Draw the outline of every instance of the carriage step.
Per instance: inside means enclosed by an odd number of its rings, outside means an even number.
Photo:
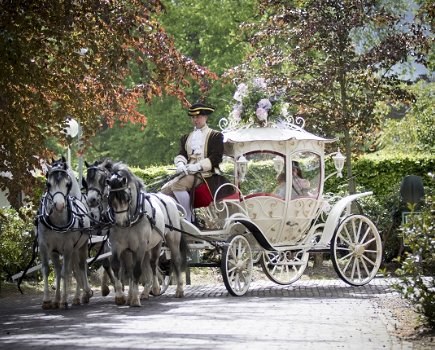
[[[189,267],[219,267],[221,266],[220,263],[212,262],[193,262],[188,264]]]
[[[320,248],[318,249],[311,249],[307,251],[310,253],[329,253],[331,252],[329,248]]]

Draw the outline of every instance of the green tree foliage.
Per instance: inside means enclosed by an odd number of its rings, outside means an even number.
[[[426,203],[423,209],[410,215],[409,220],[403,227],[403,236],[404,244],[407,248],[404,257],[397,260],[401,263],[401,267],[395,272],[398,274],[400,282],[395,284],[395,288],[407,299],[415,305],[418,312],[420,312],[432,329],[435,327],[435,281],[433,277],[435,274],[435,230],[434,226],[435,204],[435,199],[432,192],[426,198]]]
[[[254,6],[256,0],[167,0],[163,2],[165,10],[158,18],[167,31],[173,38],[175,47],[181,52],[203,66],[207,67],[219,75],[228,68],[241,63],[250,46],[244,41],[239,28],[240,24],[246,21],[254,22]],[[153,100],[151,104],[140,104],[139,111],[148,116],[148,125],[144,128],[133,125],[127,125],[123,128],[104,129],[92,140],[93,144],[90,151],[86,153],[86,158],[92,160],[106,156],[122,160],[129,164],[136,166],[146,166],[156,164],[171,164],[174,156],[178,150],[180,136],[191,129],[191,123],[186,110],[176,99],[164,95]],[[213,127],[217,128],[219,120],[227,115],[226,107],[229,99],[233,92],[233,87],[226,84],[221,78],[210,82],[210,89],[205,93],[193,85],[186,89],[186,98],[191,102],[195,102],[200,99],[204,99],[215,107],[216,111],[209,119],[209,124]]]
[[[150,101],[156,96],[164,94],[176,97],[186,103],[185,88],[195,81],[205,90],[209,85],[208,80],[216,76],[176,50],[172,41],[155,17],[161,10],[160,0],[150,1],[128,0],[120,2],[93,0],[86,1],[70,0],[47,0],[18,1],[0,0],[1,13],[0,20],[0,125],[2,132],[0,138],[0,171],[10,171],[14,178],[0,177],[1,189],[9,188],[9,199],[14,206],[18,205],[18,194],[22,191],[31,192],[35,181],[30,171],[41,167],[39,159],[47,158],[51,154],[44,143],[50,135],[60,135],[66,115],[80,120],[86,138],[103,124],[113,125],[117,119],[124,124],[130,121],[146,124],[146,117],[136,109],[138,100]],[[132,75],[132,67],[139,73],[134,81],[125,79]]]
[[[32,244],[34,240],[33,229],[33,221],[31,218],[32,215],[29,208],[22,208],[19,213],[12,209],[0,209],[0,282],[4,280],[10,280],[13,275],[25,269],[32,256]]]
[[[378,145],[381,154],[424,154],[431,155],[435,154],[435,106],[433,102],[435,83],[429,82],[422,81],[409,88],[416,97],[415,101],[402,119],[386,119]]]
[[[277,0],[262,0],[260,9],[265,18],[259,26],[248,26],[250,30],[254,27],[256,32],[250,40],[256,51],[248,58],[247,67],[241,67],[229,72],[242,80],[254,70],[267,79],[269,85],[282,95],[295,107],[295,115],[304,117],[307,122],[307,128],[318,134],[343,136],[343,145],[347,158],[347,176],[352,179],[351,157],[352,152],[357,153],[359,144],[363,141],[366,135],[375,132],[379,126],[379,121],[373,113],[377,101],[402,101],[410,104],[412,97],[402,85],[398,64],[407,62],[410,57],[416,62],[425,64],[429,47],[424,25],[418,18],[409,19],[402,3],[383,0],[313,0],[299,1]],[[350,180],[350,192],[355,191],[355,184]]]

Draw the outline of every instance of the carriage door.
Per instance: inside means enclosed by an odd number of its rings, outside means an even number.
[[[287,167],[289,183],[288,188],[289,193],[287,211],[285,217],[285,223],[280,240],[289,244],[294,244],[304,238],[318,210],[320,204],[319,200],[319,196],[321,192],[321,183],[322,175],[321,158],[318,154],[308,151],[299,152],[293,153],[288,161]]]
[[[282,229],[283,219],[286,209],[286,197],[289,196],[289,191],[285,184],[285,165],[286,159],[285,155],[275,151],[263,151],[246,152],[244,155],[248,162],[247,172],[244,180],[240,185],[240,190],[244,194],[244,198],[250,219],[260,228],[271,244],[276,244],[279,240],[279,236]]]

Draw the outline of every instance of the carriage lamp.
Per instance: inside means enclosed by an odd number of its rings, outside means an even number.
[[[284,167],[284,162],[283,158],[279,156],[275,156],[273,159],[274,168],[277,174],[280,174],[282,171]]]
[[[339,147],[338,150],[334,156],[332,157],[334,164],[335,167],[337,171],[337,177],[343,177],[342,172],[344,165],[345,159],[346,159],[340,151]]]
[[[240,182],[241,182],[245,181],[245,177],[247,173],[247,169],[248,161],[243,155],[237,159],[237,163],[238,175]]]

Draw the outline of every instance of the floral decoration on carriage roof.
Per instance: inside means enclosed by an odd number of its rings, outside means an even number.
[[[290,123],[295,124],[292,116],[289,110],[290,104],[283,99],[283,93],[273,93],[271,89],[264,78],[255,78],[247,83],[240,83],[237,88],[233,96],[234,102],[232,109],[229,115],[229,124],[233,126],[244,124],[254,124],[263,127],[273,124],[277,125]],[[297,124],[305,124],[302,120]],[[298,126],[303,127],[303,125]]]

